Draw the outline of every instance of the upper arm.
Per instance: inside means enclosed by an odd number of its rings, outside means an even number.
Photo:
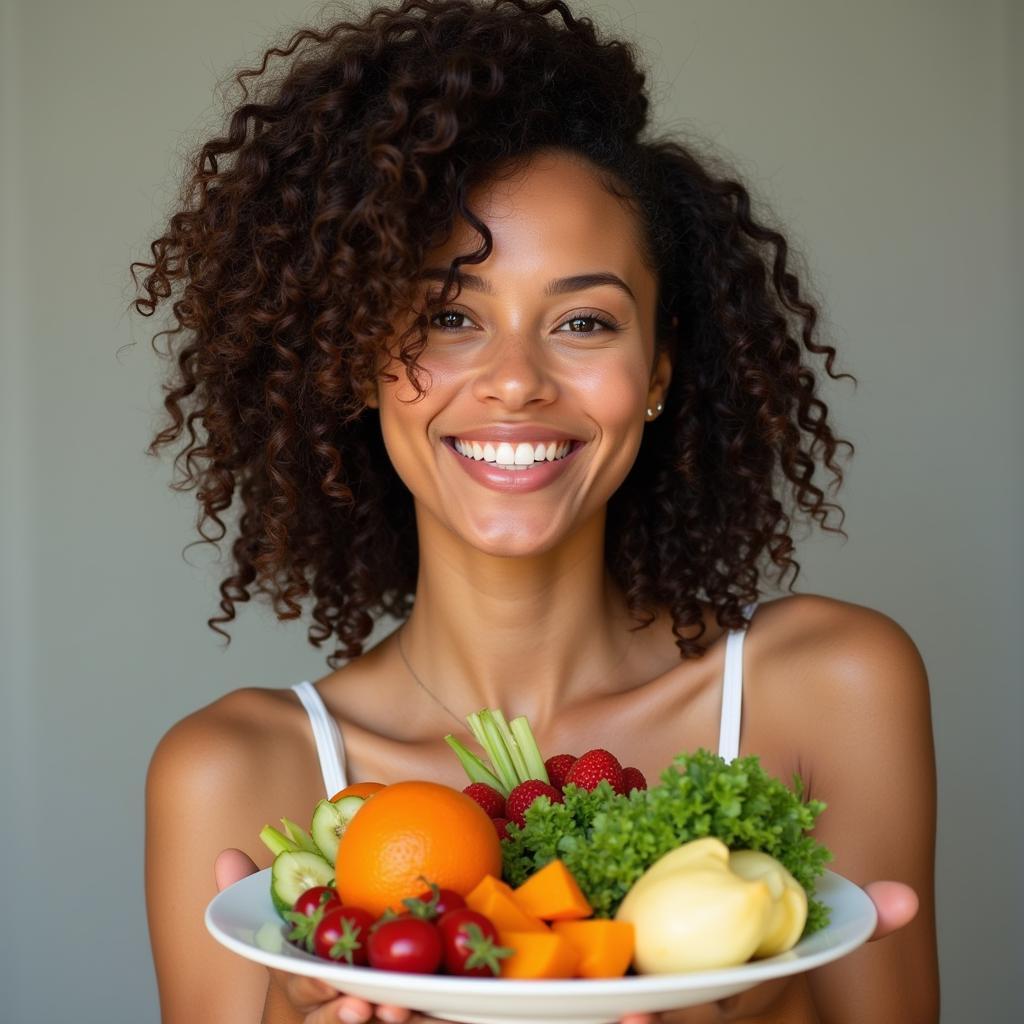
[[[146,782],[146,844],[145,865],[147,916],[159,990],[162,1020],[167,1024],[253,1024],[261,1019],[268,978],[265,968],[242,959],[218,944],[207,931],[202,918],[205,907],[216,891],[213,868],[216,855],[226,847],[241,847],[259,863],[264,858],[253,846],[263,822],[249,797],[259,782],[250,740],[214,705],[179,722],[162,738],[151,760]]]
[[[896,933],[808,975],[823,1024],[856,1024],[894,1019],[909,1024],[934,1024],[938,1016],[938,982],[934,906],[934,855],[936,820],[936,778],[927,675],[920,655],[909,635],[887,616],[858,606],[830,602],[832,621],[820,632],[801,684],[814,694],[800,747],[812,781],[812,796],[827,802],[814,833],[835,855],[830,868],[861,885],[878,880],[899,880],[914,887],[921,905],[916,920]]]

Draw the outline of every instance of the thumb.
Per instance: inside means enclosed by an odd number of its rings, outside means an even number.
[[[919,906],[919,899],[914,889],[904,883],[893,881],[877,881],[866,885],[865,890],[875,905],[878,916],[878,924],[870,941],[882,938],[906,925],[916,916]]]
[[[228,848],[220,852],[215,861],[214,871],[218,892],[237,881],[256,872],[258,868],[254,861],[241,850],[234,848]]]

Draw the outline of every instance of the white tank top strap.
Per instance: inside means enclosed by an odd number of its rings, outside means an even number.
[[[295,691],[309,716],[316,745],[326,792],[328,798],[347,786],[344,746],[340,730],[335,720],[328,711],[319,693],[310,681],[303,681],[290,687]]]
[[[730,631],[727,637],[723,680],[719,748],[718,754],[728,762],[738,757],[741,720],[743,683],[743,644],[746,634],[746,628]],[[757,601],[744,607],[744,615],[748,622],[756,610]]]

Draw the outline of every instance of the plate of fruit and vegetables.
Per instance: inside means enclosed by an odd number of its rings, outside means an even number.
[[[654,786],[603,748],[542,759],[525,718],[506,723],[501,711],[485,709],[467,719],[489,762],[446,736],[471,779],[463,791],[424,780],[357,784],[316,805],[309,829],[282,818],[283,832],[267,825],[260,837],[276,856],[273,865],[226,888],[206,907],[206,926],[219,943],[248,959],[275,969],[318,978],[348,994],[470,1024],[517,1024],[541,1020],[591,1024],[616,1021],[626,1014],[680,1008],[722,999],[765,981],[809,970],[849,954],[868,939],[876,926],[875,906],[859,886],[824,868],[831,854],[808,834],[825,805],[802,799],[798,777],[791,788],[764,772],[755,756],[728,762],[704,750],[677,755]]]

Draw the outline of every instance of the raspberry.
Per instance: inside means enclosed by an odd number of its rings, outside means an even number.
[[[501,817],[496,817],[491,819],[498,834],[499,840],[502,839],[508,838],[506,827],[508,823],[508,819]]]
[[[539,780],[531,779],[520,784],[513,789],[506,800],[506,816],[522,828],[525,824],[524,813],[537,797],[542,795],[549,797],[552,803],[563,803],[563,797],[561,792],[550,785]]]
[[[633,789],[644,790],[648,788],[646,779],[640,770],[635,767],[625,767],[623,770],[623,786],[621,792],[627,796]]]
[[[551,784],[560,791],[564,786],[567,774],[578,758],[569,754],[558,754],[550,757],[544,762]]]
[[[586,791],[593,791],[602,779],[607,779],[615,792],[623,793],[623,776],[621,764],[610,752],[602,748],[595,748],[582,755],[571,768],[566,777],[566,785],[571,783]]]
[[[491,818],[505,817],[505,798],[496,790],[487,784],[479,782],[474,782],[464,788],[463,792],[480,805]]]

